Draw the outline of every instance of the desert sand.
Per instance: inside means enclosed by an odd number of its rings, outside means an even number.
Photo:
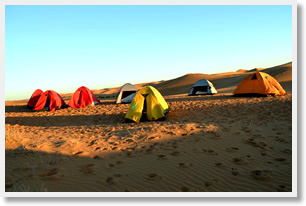
[[[80,109],[67,108],[51,112],[34,112],[25,107],[27,100],[5,102],[5,184],[6,192],[168,192],[292,192],[292,74],[291,63],[260,70],[271,74],[278,80],[287,92],[286,96],[268,97],[233,97],[232,93],[241,80],[254,71],[240,69],[235,72],[210,75],[204,74],[190,74],[171,80],[137,84],[138,89],[145,85],[153,85],[164,95],[170,109],[165,121],[149,121],[138,123],[124,123],[124,116],[130,104],[115,104],[114,96],[120,87],[92,91],[101,99],[101,104]],[[212,96],[186,96],[193,83],[203,77],[212,81],[219,93]],[[72,94],[61,94],[67,101]]]

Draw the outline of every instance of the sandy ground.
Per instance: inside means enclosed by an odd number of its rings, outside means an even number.
[[[150,121],[138,123],[123,123],[129,104],[115,104],[114,98],[120,87],[93,90],[94,94],[102,99],[101,104],[80,109],[67,108],[51,112],[34,112],[25,107],[28,100],[10,101],[5,102],[5,187],[7,192],[165,192],[291,192],[292,190],[292,64],[288,63],[277,67],[246,70],[240,69],[236,71],[210,75],[204,74],[189,74],[170,80],[136,84],[137,89],[150,84],[155,87],[163,94],[170,108],[165,121]],[[284,96],[274,97],[233,97],[232,92],[243,79],[252,73],[259,70],[268,73],[277,79],[288,93]],[[187,96],[190,87],[198,80],[203,78],[210,80],[215,86],[219,93],[212,96]],[[67,103],[73,92],[69,94],[61,94]]]
[[[170,107],[170,111],[165,121],[133,123],[122,123],[129,104],[114,104],[114,99],[103,100],[101,104],[80,109],[67,108],[51,112],[33,112],[25,107],[25,103],[7,104],[5,108],[5,187],[7,192],[29,191],[44,192],[168,192],[221,192],[292,192],[292,93],[279,97],[232,97],[230,93],[222,93],[212,96],[203,96],[189,97],[185,95],[170,95],[165,97]]]

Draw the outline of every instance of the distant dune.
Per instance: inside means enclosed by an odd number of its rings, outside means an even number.
[[[189,73],[183,76],[173,79],[164,81],[144,83],[134,85],[138,88],[149,85],[153,86],[159,90],[164,96],[170,95],[187,94],[192,86],[195,82],[201,79],[207,79],[212,82],[215,86],[219,93],[232,93],[242,80],[252,73],[259,71],[264,72],[269,74],[278,80],[287,92],[292,92],[292,62],[269,68],[257,68],[249,70],[240,69],[235,72],[229,72],[213,74],[193,73]],[[104,96],[111,95],[116,95],[120,88],[119,86],[115,88],[111,88],[100,90],[94,90],[95,94]]]
[[[235,72],[245,72],[249,71],[244,69],[240,69]]]
[[[230,72],[215,74],[210,74],[212,75],[198,73],[196,74],[187,74],[181,77],[163,82],[158,84],[153,85],[164,95],[187,94],[190,89],[195,82],[203,78],[207,79],[213,83],[219,93],[232,93],[242,80],[247,77],[251,73],[259,71],[264,72],[269,74],[278,80],[282,85],[286,91],[291,92],[292,90],[292,62],[285,64],[265,69],[263,68],[258,68],[250,70],[243,70],[241,69],[235,72]]]
[[[195,82],[201,79],[207,79],[213,83],[219,93],[232,93],[242,80],[252,73],[259,71],[264,72],[269,74],[279,81],[280,83],[287,92],[292,92],[292,62],[288,63],[269,68],[256,68],[249,70],[240,69],[235,72],[229,72],[213,74],[193,73],[189,73],[180,77],[174,79],[162,81],[149,82],[145,83],[135,84],[135,87],[140,89],[141,88],[148,85],[154,86],[156,88],[165,96],[170,95],[187,94],[192,86]],[[96,89],[92,90],[94,94],[101,98],[105,97],[114,98],[118,92],[121,86],[117,86],[119,87],[100,89]],[[19,100],[17,101],[6,101],[6,105],[19,104],[23,104],[29,100]],[[61,94],[63,93],[59,94],[64,98],[65,101],[69,101],[73,93]]]

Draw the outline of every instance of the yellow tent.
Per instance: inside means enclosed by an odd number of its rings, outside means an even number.
[[[146,113],[148,120],[156,120],[161,118],[165,116],[168,111],[168,105],[164,98],[163,97],[159,92],[158,90],[151,86],[146,86],[139,90],[133,99],[125,116],[125,118],[132,120],[138,123],[140,122],[142,115]]]
[[[282,87],[277,80],[276,80],[271,76],[270,75],[263,72],[257,72],[250,75],[243,80],[234,91],[234,95],[256,94],[265,95],[285,95],[286,92]]]

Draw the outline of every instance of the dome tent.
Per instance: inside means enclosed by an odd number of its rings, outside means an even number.
[[[129,108],[125,116],[126,119],[132,120],[138,123],[139,123],[141,119],[145,114],[145,118],[146,116],[148,120],[157,120],[163,118],[164,118],[168,111],[168,104],[158,90],[151,86],[148,86],[144,87],[138,91],[129,107]]]
[[[53,111],[62,108],[66,106],[65,102],[61,96],[56,92],[52,90],[47,90],[41,94],[35,105],[34,110],[37,111]]]
[[[132,101],[138,90],[136,87],[129,83],[127,83],[123,85],[120,89],[117,95],[116,102],[117,103],[128,103],[132,102]]]
[[[27,107],[33,109],[35,106],[37,102],[41,95],[41,94],[45,93],[40,89],[36,89],[31,96],[27,104]]]
[[[242,81],[237,87],[233,93],[237,96],[239,95],[242,96],[250,95],[252,96],[257,95],[255,96],[261,95],[259,96],[266,95],[285,95],[286,92],[279,83],[278,81],[268,74],[263,72],[256,72],[252,74],[251,74]]]
[[[89,105],[94,105],[100,103],[100,99],[99,101],[96,96],[92,93],[92,91],[87,88],[88,87],[82,86],[75,91],[67,105],[73,108],[83,108]]]
[[[194,84],[190,90],[188,95],[190,96],[193,95],[211,95],[217,93],[217,92],[214,86],[209,80],[205,79],[200,79],[202,80],[199,80]]]

